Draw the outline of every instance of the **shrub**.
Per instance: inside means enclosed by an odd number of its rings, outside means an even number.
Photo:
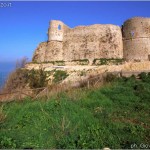
[[[105,78],[106,83],[107,82],[111,82],[115,80],[116,78],[117,80],[117,75],[115,75],[111,73],[107,73],[106,77]]]
[[[66,71],[58,70],[56,70],[53,76],[54,76],[54,80],[53,80],[55,83],[60,81],[63,80],[69,76]]]
[[[83,70],[80,72],[80,76],[86,76],[86,72],[87,71]]]
[[[54,64],[60,66],[64,66],[65,65],[65,61],[55,61]]]
[[[102,58],[98,59],[94,59],[93,61],[93,64],[98,65],[105,65],[112,64],[116,65],[121,64],[124,62],[124,59],[116,58]]]
[[[78,60],[72,60],[72,62],[77,62],[78,65],[88,65],[89,64],[89,60],[87,59],[80,59]]]
[[[148,78],[147,73],[143,72],[139,74],[139,78],[143,81],[147,81],[147,76]]]
[[[26,86],[28,78],[28,71],[25,69],[19,69],[21,68],[17,69],[11,73],[9,75],[5,83],[4,88],[5,91],[9,91],[10,92],[17,89],[18,88],[24,88]]]
[[[48,82],[47,77],[47,71],[46,73],[43,69],[37,70],[32,69],[32,70],[29,71],[28,76],[28,81],[30,88],[39,88],[47,86]]]

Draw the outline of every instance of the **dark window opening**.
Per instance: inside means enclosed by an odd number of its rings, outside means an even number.
[[[61,25],[58,25],[58,30],[61,30]]]

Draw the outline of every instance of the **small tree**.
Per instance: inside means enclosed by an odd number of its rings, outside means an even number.
[[[21,58],[23,59],[17,60],[16,65],[16,69],[20,68],[24,68],[28,61],[28,58],[26,57]]]

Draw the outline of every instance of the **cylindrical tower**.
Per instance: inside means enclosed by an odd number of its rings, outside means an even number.
[[[65,30],[67,27],[64,23],[58,20],[53,20],[50,22],[50,26],[48,30],[48,41],[63,41],[63,35],[65,31]]]
[[[134,17],[136,18],[132,18],[124,22],[122,32],[123,30],[123,52],[124,58],[128,61],[139,61],[150,60],[150,18]]]

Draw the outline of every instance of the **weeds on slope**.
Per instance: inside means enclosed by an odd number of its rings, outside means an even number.
[[[88,149],[92,149],[108,147],[112,149],[121,148],[131,148],[134,143],[137,149],[142,148],[140,144],[150,145],[150,134],[149,117],[150,112],[149,108],[150,104],[150,88],[149,75],[146,74],[147,79],[141,77],[140,80],[136,80],[135,77],[125,78],[120,78],[116,80],[111,84],[102,88],[92,89],[78,89],[60,93],[48,100],[43,100],[31,101],[29,98],[21,102],[2,103],[3,108],[2,112],[6,117],[4,121],[0,124],[1,128],[0,137],[0,144],[1,148],[46,148],[58,148],[79,149],[83,148]]]

